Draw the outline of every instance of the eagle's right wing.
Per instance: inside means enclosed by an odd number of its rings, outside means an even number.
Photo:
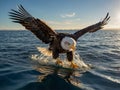
[[[56,37],[57,33],[54,31],[47,25],[42,21],[39,19],[37,19],[32,16],[24,9],[22,5],[19,5],[18,7],[18,11],[12,9],[9,16],[11,17],[9,18],[13,20],[13,22],[14,22],[22,24],[25,28],[29,30],[33,33],[41,40],[45,43],[46,43],[46,44],[51,42],[54,37]]]
[[[92,32],[91,33],[101,29],[103,28],[103,26],[107,24],[109,19],[110,19],[109,13],[107,13],[106,17],[101,21],[97,23],[87,27],[74,33],[73,36],[76,40],[81,36],[86,33],[88,32]]]

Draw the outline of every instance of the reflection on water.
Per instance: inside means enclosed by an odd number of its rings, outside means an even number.
[[[63,80],[65,82],[63,83],[68,83],[78,87],[81,87],[81,84],[78,78],[84,73],[89,70],[90,70],[91,66],[90,68],[90,65],[84,63],[82,59],[80,58],[79,53],[78,55],[76,51],[74,54],[74,59],[73,61],[80,67],[76,69],[71,68],[69,64],[71,64],[66,60],[64,59],[66,58],[65,55],[61,55],[61,57],[63,60],[62,59],[63,65],[61,66],[55,64],[56,60],[53,60],[52,57],[43,55],[44,54],[36,55],[32,55],[32,57],[31,57],[33,61],[35,66],[34,67],[36,70],[43,74],[43,75],[38,76],[38,81],[42,83],[47,82],[45,81],[49,82],[49,77],[51,77],[52,75],[53,79],[52,81],[52,77],[51,80],[50,78],[51,84],[54,79],[55,78],[59,79],[57,78],[59,78]],[[58,82],[57,80],[56,82]]]
[[[62,76],[63,75],[69,72],[74,72],[75,75],[78,75],[75,73],[82,73],[90,69],[90,65],[85,63],[84,62],[80,57],[79,54],[78,55],[76,51],[73,55],[73,62],[77,64],[78,66],[78,68],[76,69],[71,68],[70,66],[70,62],[67,60],[66,59],[65,54],[59,55],[63,58],[61,59],[62,63],[62,66],[56,65],[55,62],[56,64],[56,60],[51,58],[53,57],[51,56],[45,56],[44,54],[40,54],[32,55],[32,61],[34,61],[35,65],[35,66],[39,72],[40,71],[42,73],[48,73],[49,74],[54,72],[55,74],[55,72]]]
[[[79,87],[78,86],[74,86],[73,84],[67,82],[67,81],[56,74],[50,74],[48,75],[42,75],[38,77],[38,82],[34,82],[27,85],[19,89],[20,90],[29,90],[27,89],[32,90],[83,90],[81,86],[80,88],[81,85],[79,84],[78,83]]]
[[[46,87],[50,89],[48,90],[83,90],[82,83],[80,83],[80,81],[81,80],[77,79],[76,75],[80,77],[83,73],[83,71],[78,71],[74,69],[66,68],[62,68],[59,66],[55,66],[57,67],[50,65],[52,66],[48,65],[40,65],[40,63],[38,67],[36,67],[37,72],[38,71],[41,72],[45,71],[44,72],[43,74],[38,76],[38,82],[40,82],[42,84],[48,86]],[[43,89],[46,90],[48,89]],[[64,85],[64,89],[63,87]]]

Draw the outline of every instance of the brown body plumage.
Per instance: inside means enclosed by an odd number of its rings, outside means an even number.
[[[24,9],[22,5],[19,5],[18,7],[18,11],[12,9],[10,13],[9,11],[11,19],[15,20],[13,22],[19,23],[23,25],[23,26],[34,34],[35,34],[37,38],[38,38],[43,42],[46,44],[49,44],[50,45],[49,50],[53,51],[52,52],[53,58],[55,59],[59,57],[59,53],[66,53],[67,57],[68,60],[71,61],[73,60],[73,51],[69,51],[62,48],[60,42],[61,44],[61,40],[65,37],[70,37],[74,39],[76,42],[78,39],[78,38],[88,32],[94,32],[102,28],[103,28],[103,26],[107,24],[107,22],[109,19],[110,17],[108,12],[106,16],[102,21],[101,21],[93,25],[87,27],[78,31],[73,34],[63,33],[58,33],[51,29],[49,26],[39,19],[37,19],[32,16]]]

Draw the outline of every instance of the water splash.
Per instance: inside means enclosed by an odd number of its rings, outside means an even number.
[[[60,54],[60,58],[62,62],[62,67],[57,66],[56,64],[56,60],[51,57],[53,56],[47,54],[49,53],[51,52],[46,51],[48,49],[40,48],[36,48],[39,49],[40,53],[40,54],[35,54],[31,56],[31,59],[37,63],[37,65],[35,67],[36,70],[42,73],[43,73],[44,76],[40,77],[42,76],[39,76],[39,81],[41,81],[45,78],[46,78],[47,75],[54,74],[54,73],[58,75],[68,82],[68,83],[73,84],[73,85],[81,88],[82,86],[79,80],[78,81],[76,77],[78,77],[82,75],[82,73],[83,73],[90,69],[90,66],[89,65],[84,63],[84,62],[77,52],[74,52],[73,57],[73,62],[77,64],[80,67],[76,70],[72,69],[70,66],[70,61],[69,63],[67,59],[66,61],[66,54]],[[49,52],[46,54],[43,54],[46,52]],[[43,53],[44,52],[41,53],[41,51],[43,51],[45,52]]]
[[[47,54],[51,53],[47,51],[47,53],[45,53],[47,49],[46,50],[42,48],[38,47],[40,48],[36,48],[40,50],[39,51],[41,50],[42,53],[38,54],[35,54],[31,56],[32,60],[34,60],[38,61],[38,63],[46,65],[55,65],[56,60],[52,58],[51,54],[49,55]],[[84,63],[84,61],[83,60],[77,52],[74,52],[73,55],[73,62],[77,64],[79,67],[79,68],[83,69],[82,68],[86,69],[84,68],[89,68],[89,65]],[[60,54],[60,58],[63,63],[63,67],[65,67],[69,68],[70,66],[70,61],[69,63],[67,59],[66,61],[66,55],[64,54]]]

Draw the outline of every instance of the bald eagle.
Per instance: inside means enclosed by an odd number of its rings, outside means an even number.
[[[62,63],[59,58],[59,54],[62,53],[66,53],[67,57],[67,60],[70,61],[71,64],[69,65],[74,68],[78,66],[74,63],[73,62],[73,53],[76,48],[76,43],[79,37],[80,37],[86,33],[88,33],[86,32],[92,33],[103,28],[103,26],[107,24],[107,23],[110,18],[109,13],[107,13],[106,17],[101,21],[100,21],[97,23],[82,29],[72,34],[64,33],[59,33],[53,30],[45,23],[41,20],[37,18],[34,17],[25,10],[22,5],[18,5],[18,10],[11,9],[11,11],[9,13],[10,19],[12,19],[14,23],[19,23],[34,34],[35,34],[37,38],[38,38],[43,42],[46,44],[49,44],[49,50],[52,51],[52,55],[53,59],[56,59],[56,64],[60,64]]]

